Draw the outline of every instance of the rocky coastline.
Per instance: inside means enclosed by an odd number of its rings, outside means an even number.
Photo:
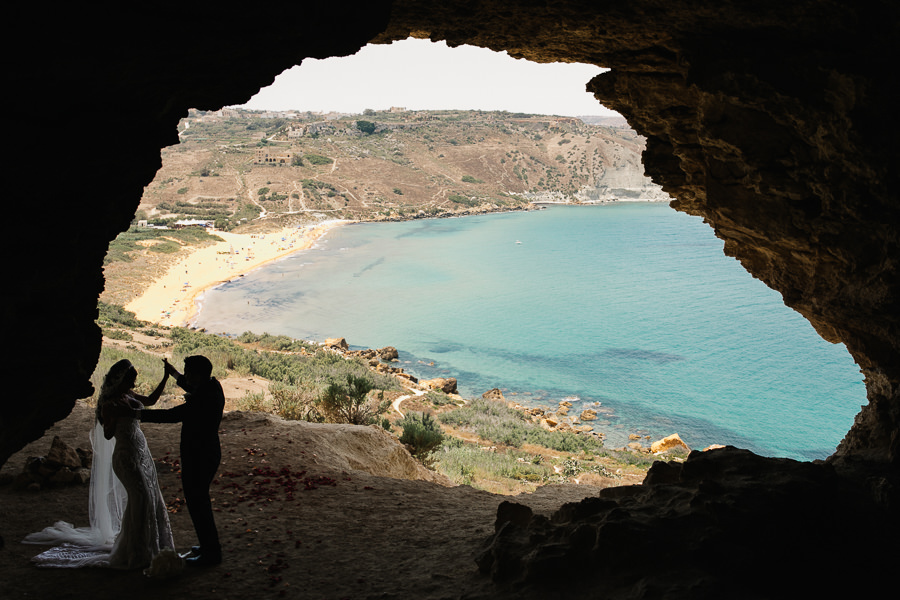
[[[318,343],[320,347],[327,349],[347,359],[360,359],[374,372],[395,377],[403,387],[421,392],[438,391],[448,395],[453,401],[463,405],[466,401],[458,392],[458,380],[452,377],[421,380],[407,372],[404,367],[395,366],[399,361],[399,352],[393,345],[375,349],[351,350],[346,338],[328,338]],[[604,433],[596,430],[592,422],[598,420],[598,413],[611,412],[596,403],[593,407],[583,407],[580,413],[570,414],[575,405],[568,399],[559,400],[556,407],[546,406],[529,407],[507,399],[500,388],[493,388],[482,393],[482,398],[503,403],[507,406],[522,413],[527,419],[549,431],[561,431],[596,437],[602,440],[606,437]],[[690,453],[691,449],[676,432],[651,443],[651,435],[630,434],[627,446],[614,450],[638,452],[656,455],[674,451]],[[722,446],[714,445],[705,449],[714,449]]]

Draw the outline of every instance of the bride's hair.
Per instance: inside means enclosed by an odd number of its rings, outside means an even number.
[[[95,412],[97,420],[102,424],[101,407],[123,392],[122,387],[123,383],[131,371],[136,371],[132,363],[126,359],[122,359],[114,364],[109,370],[104,378],[98,398]]]

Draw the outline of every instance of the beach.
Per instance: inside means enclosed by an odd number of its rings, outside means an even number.
[[[284,228],[278,231],[262,234],[241,234],[226,232],[213,232],[224,241],[209,246],[195,249],[167,270],[165,274],[151,283],[142,294],[124,306],[139,319],[167,326],[185,326],[196,313],[196,303],[200,294],[214,286],[224,283],[289,254],[312,247],[314,243],[333,228],[352,222],[345,220],[331,220],[312,225]]]

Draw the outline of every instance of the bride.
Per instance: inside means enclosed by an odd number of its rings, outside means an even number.
[[[91,433],[93,460],[90,484],[90,527],[77,527],[63,521],[25,538],[24,543],[43,544],[60,544],[32,558],[38,566],[68,568],[96,566],[124,569],[150,568],[144,571],[149,575],[167,575],[181,569],[181,558],[176,554],[167,511],[158,483],[156,469],[138,421],[130,416],[134,409],[155,404],[161,395],[168,377],[167,372],[150,396],[142,396],[133,391],[138,373],[130,361],[123,359],[112,366],[104,379],[97,403],[95,426]]]

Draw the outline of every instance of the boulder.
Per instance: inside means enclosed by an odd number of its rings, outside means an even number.
[[[330,338],[325,340],[321,345],[325,347],[330,348],[341,350],[348,350],[349,346],[344,337],[340,338]]]
[[[457,378],[434,378],[436,379],[426,380],[421,382],[421,385],[427,388],[441,391],[448,394],[454,394],[458,393],[457,386]]]
[[[377,354],[382,360],[389,361],[398,359],[399,355],[397,349],[391,346],[388,346],[377,350]]]
[[[580,416],[580,420],[582,421],[597,420],[597,414],[595,410],[589,409],[584,409]]]
[[[482,394],[483,399],[499,401],[505,401],[502,391],[498,388],[493,388]]]
[[[63,441],[59,436],[55,436],[52,441],[51,447],[46,457],[46,462],[50,465],[56,467],[67,467],[71,469],[80,468],[82,465],[82,460],[77,451]]]
[[[677,434],[673,434],[662,439],[652,443],[650,448],[652,453],[659,453],[668,451],[675,448],[681,447],[688,452],[690,452],[690,448],[685,444]]]

